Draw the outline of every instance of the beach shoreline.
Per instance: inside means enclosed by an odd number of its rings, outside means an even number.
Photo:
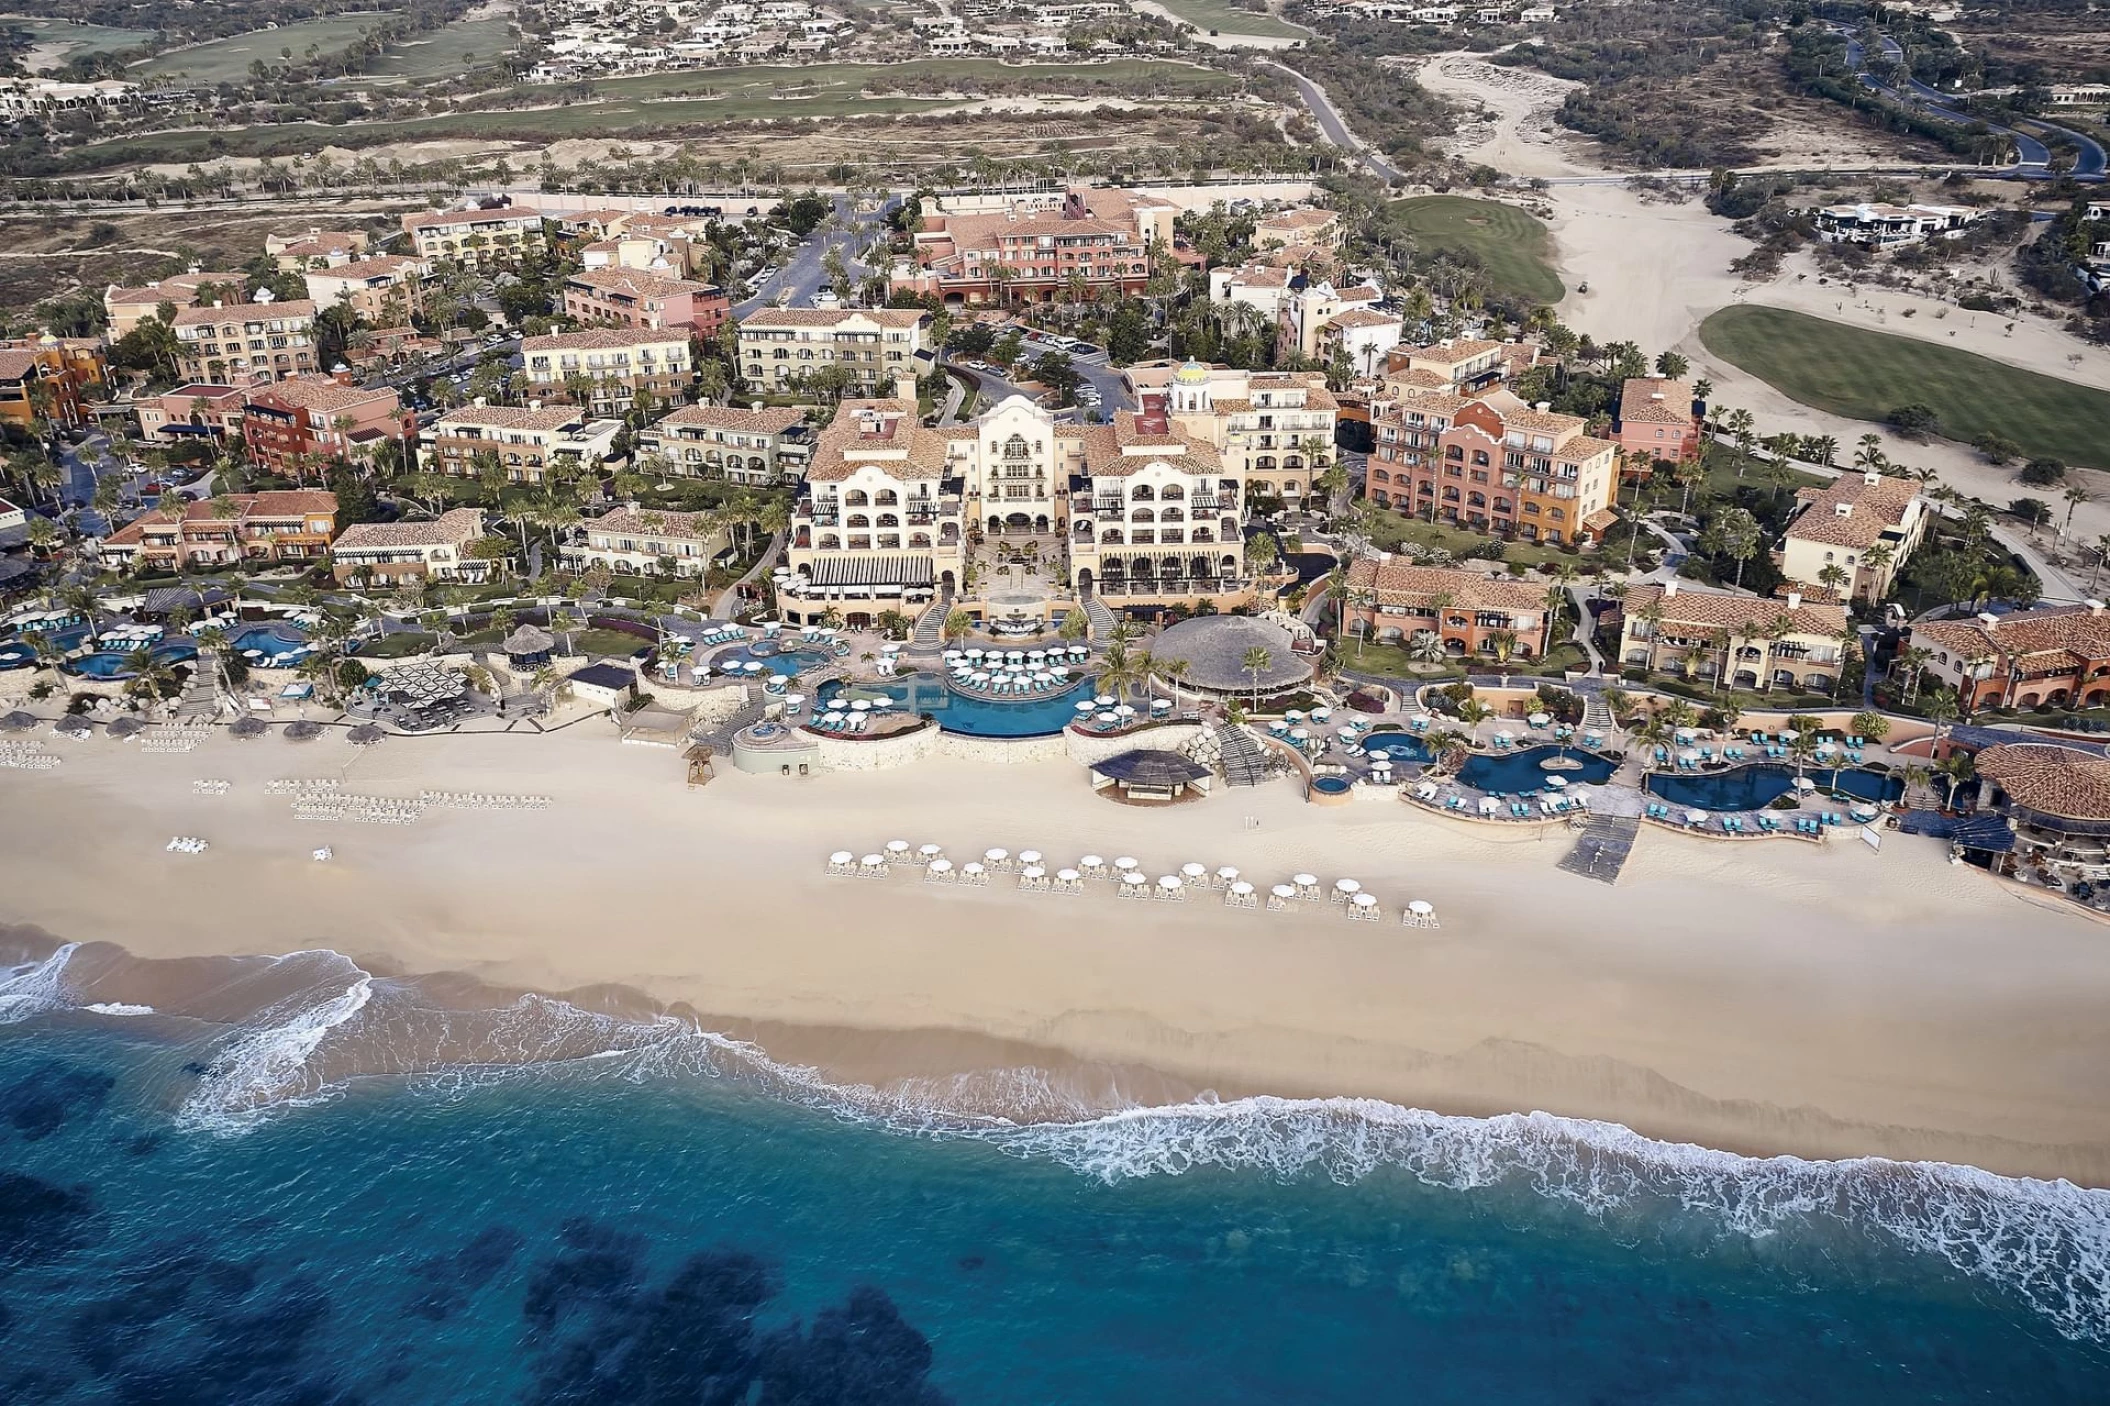
[[[969,1117],[1059,1120],[1209,1097],[1366,1098],[1466,1117],[1541,1110],[1743,1155],[1884,1156],[2110,1186],[2110,1115],[2090,1074],[2110,1051],[2097,1014],[2110,990],[2110,953],[2096,924],[2028,907],[1927,844],[1719,845],[1649,833],[1616,888],[1558,872],[1569,836],[1458,825],[1399,804],[1314,808],[1283,783],[1161,812],[1107,805],[1067,763],[994,768],[953,761],[795,781],[731,773],[690,792],[671,750],[623,746],[591,724],[559,734],[393,738],[374,749],[216,737],[192,754],[154,755],[100,738],[65,746],[59,769],[6,775],[0,842],[15,859],[0,917],[70,941],[119,945],[75,968],[80,1000],[239,1020],[268,1005],[269,985],[230,984],[208,958],[328,949],[433,1004],[471,1010],[542,992],[604,1017],[646,1023],[667,1013],[838,1083]],[[1358,877],[1395,912],[1411,896],[1437,904],[1440,930],[1347,922],[1334,910],[1286,915],[1226,909],[1213,894],[1170,903],[1016,893],[1003,876],[985,890],[826,876],[829,850],[871,850],[894,836],[970,856],[986,846],[1137,855],[1152,874],[1194,859],[1274,881],[1298,870]],[[267,779],[338,774],[347,788],[411,797],[425,787],[550,794],[548,811],[430,811],[414,826],[298,823]],[[393,1069],[447,1050],[358,1052],[353,1020],[328,1032],[302,1078]],[[210,839],[205,855],[166,854],[175,833]],[[228,795],[194,795],[195,778],[229,779]],[[338,973],[312,999],[337,1000]]]

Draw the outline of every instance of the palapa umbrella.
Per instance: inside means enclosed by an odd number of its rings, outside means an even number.
[[[36,727],[40,721],[34,714],[21,710],[13,710],[0,719],[0,726],[10,731],[20,731]]]
[[[381,728],[372,724],[362,724],[351,729],[347,734],[347,740],[353,744],[363,746],[376,744],[384,738],[386,734]]]
[[[144,730],[145,724],[135,716],[122,716],[112,721],[106,728],[106,735],[121,740],[131,738]]]
[[[89,718],[77,715],[70,715],[60,720],[55,726],[54,731],[71,736],[85,736],[92,733],[95,725]]]
[[[267,725],[261,720],[253,716],[244,716],[236,721],[229,729],[231,736],[242,738],[252,738],[263,735],[267,730]]]

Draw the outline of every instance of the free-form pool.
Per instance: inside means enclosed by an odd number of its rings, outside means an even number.
[[[909,712],[931,714],[943,730],[964,735],[1014,739],[1060,733],[1076,715],[1075,703],[1092,694],[1094,680],[1088,678],[1059,691],[1036,697],[983,700],[956,693],[939,674],[919,673],[889,682],[847,685],[835,681],[820,686],[810,713],[824,712],[840,698],[876,698],[882,695]]]
[[[1361,743],[1363,750],[1371,756],[1382,756],[1397,762],[1425,762],[1431,759],[1427,747],[1410,734],[1398,731],[1388,731],[1369,735]]]
[[[261,662],[267,665],[283,657],[304,652],[308,647],[306,635],[299,627],[282,621],[245,629],[232,638],[231,644],[236,653],[245,657],[250,650],[258,651]]]
[[[1795,769],[1775,764],[1756,764],[1705,775],[1670,773],[1650,775],[1645,789],[1671,805],[1711,811],[1744,811],[1761,809],[1794,787]],[[1830,769],[1809,766],[1804,772],[1822,793],[1840,792],[1864,801],[1885,802],[1896,800],[1903,792],[1902,779],[1863,768]]]
[[[66,668],[80,676],[109,680],[119,680],[134,677],[136,672],[128,664],[129,652],[99,651],[75,659]],[[198,656],[195,646],[186,642],[170,642],[152,647],[151,655],[167,663],[178,663],[193,660]]]
[[[712,658],[713,666],[722,669],[734,664],[755,663],[761,665],[760,671],[754,671],[755,677],[762,678],[775,674],[791,677],[830,662],[831,656],[827,653],[815,650],[777,650],[773,648],[742,645]]]
[[[1550,772],[1543,767],[1544,760],[1563,754],[1562,747],[1547,745],[1512,753],[1476,754],[1461,767],[1458,778],[1462,784],[1493,794],[1518,794],[1544,789],[1549,776],[1558,774],[1571,783],[1601,784],[1610,780],[1617,766],[1604,757],[1570,746],[1564,754],[1581,766]]]
[[[28,645],[18,640],[0,641],[0,670],[10,670],[28,667],[35,663],[36,657],[35,651]]]

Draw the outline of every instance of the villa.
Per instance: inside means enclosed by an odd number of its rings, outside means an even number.
[[[364,230],[328,230],[312,227],[303,232],[291,235],[272,233],[265,235],[264,250],[282,272],[302,272],[350,263],[362,257],[369,246],[369,236]]]
[[[737,335],[738,364],[745,383],[756,389],[785,390],[803,376],[831,367],[843,368],[856,391],[872,396],[897,392],[905,378],[921,378],[936,364],[928,342],[931,314],[919,309],[834,309],[764,308],[741,320]]]
[[[1622,602],[1619,661],[1629,669],[1653,673],[1679,673],[1689,678],[1711,681],[1724,676],[1728,686],[1744,689],[1831,692],[1846,661],[1847,613],[1840,604],[1808,600],[1793,590],[1781,598],[1761,598],[1688,588],[1674,581],[1633,586]]]
[[[1327,282],[1316,282],[1295,290],[1282,299],[1278,308],[1276,337],[1279,356],[1301,356],[1314,361],[1321,359],[1326,329],[1351,312],[1373,310],[1381,292],[1371,285],[1352,285],[1337,289]],[[1397,335],[1386,346],[1396,345]]]
[[[1690,384],[1684,381],[1661,377],[1639,377],[1625,379],[1611,438],[1625,452],[1628,461],[1624,472],[1629,478],[1646,476],[1657,463],[1670,465],[1699,457],[1701,450],[1701,429]]]
[[[1227,468],[1216,446],[1181,431],[1161,398],[1144,397],[1138,412],[1117,411],[1113,424],[1089,427],[1083,437],[1084,467],[1070,487],[1069,559],[1076,586],[1126,604],[1152,604],[1203,597],[1222,605],[1244,603],[1250,596],[1243,560],[1243,486],[1235,468]]]
[[[812,450],[812,437],[802,409],[790,407],[751,409],[700,404],[682,407],[636,433],[638,456],[663,455],[671,472],[688,477],[715,477],[750,486],[767,486],[803,476]]]
[[[552,401],[569,400],[588,405],[595,414],[609,416],[628,412],[638,391],[645,392],[661,401],[679,401],[696,381],[690,338],[686,330],[594,329],[525,338],[522,344],[523,367],[534,393]]]
[[[157,509],[103,538],[98,553],[104,566],[123,570],[136,564],[149,569],[167,570],[251,562],[298,562],[323,558],[335,533],[336,495],[318,490],[288,490],[228,495],[233,516],[221,516],[216,501],[188,501],[180,518]]]
[[[479,397],[473,405],[450,410],[424,431],[420,450],[428,471],[456,477],[476,477],[481,473],[480,456],[487,454],[511,482],[541,483],[551,468],[568,461],[594,471],[615,457],[615,445],[624,425],[617,419],[592,419],[584,409],[531,402],[526,408],[488,405]]]
[[[369,389],[327,376],[297,376],[246,391],[241,420],[242,437],[252,460],[276,473],[297,477],[330,461],[367,462],[386,443],[402,444],[411,429],[394,390],[385,386]]]
[[[1973,208],[1916,204],[1905,206],[1866,202],[1820,208],[1814,214],[1819,238],[1826,242],[1849,243],[1876,248],[1890,248],[1934,239],[1959,240],[1984,212]]]
[[[820,619],[835,602],[850,600],[897,603],[929,599],[938,588],[950,592],[962,585],[965,560],[964,487],[947,473],[946,437],[919,427],[916,403],[904,400],[853,400],[842,402],[832,423],[821,433],[792,519],[787,561],[796,579],[784,593],[785,617],[794,624]]]
[[[583,524],[582,536],[563,548],[567,564],[581,571],[598,565],[623,574],[651,574],[701,577],[731,543],[727,529],[714,523],[709,514],[639,509],[629,504]]]
[[[1587,434],[1582,418],[1551,413],[1546,405],[1528,406],[1504,389],[1471,399],[1449,391],[1409,389],[1394,380],[1394,396],[1373,413],[1374,441],[1363,492],[1372,503],[1398,512],[1551,545],[1578,544],[1594,538],[1611,522],[1614,444]]]
[[[2110,618],[2101,602],[2091,601],[2076,607],[2057,607],[2007,614],[1914,623],[1909,646],[1929,651],[1927,673],[1956,690],[1962,712],[1969,714],[1983,708],[2094,707],[2110,702]]]
[[[176,313],[174,326],[180,373],[187,380],[241,384],[285,378],[318,370],[312,336],[316,305],[310,300],[272,301],[266,290],[252,303],[185,308]]]
[[[1990,745],[1975,753],[1974,768],[1985,793],[1980,807],[2005,816],[2014,828],[2016,853],[2040,858],[2056,867],[2079,868],[2079,876],[2101,881],[2110,874],[2110,758],[2052,743],[2019,742]]]
[[[710,284],[654,272],[624,268],[585,268],[566,279],[563,294],[563,312],[583,323],[625,327],[640,330],[694,332],[705,337],[716,333],[730,317],[730,300],[722,289]]]
[[[1433,634],[1449,658],[1537,659],[1551,650],[1554,617],[1548,609],[1546,588],[1473,570],[1419,566],[1408,558],[1382,553],[1356,560],[1348,569],[1344,632],[1370,637],[1382,642],[1405,642]]]
[[[1311,208],[1297,208],[1257,217],[1252,243],[1257,250],[1297,246],[1305,246],[1324,249],[1339,249],[1346,233],[1338,212]]]
[[[1915,480],[1889,477],[1870,471],[1844,474],[1822,488],[1804,488],[1797,493],[1802,507],[1785,530],[1780,558],[1781,574],[1791,581],[1835,591],[1848,600],[1882,600],[1910,556],[1924,538],[1930,516]]]
[[[162,305],[168,305],[179,311],[196,305],[200,288],[219,287],[239,292],[247,287],[247,276],[240,272],[192,272],[171,276],[136,287],[108,285],[102,297],[107,321],[106,336],[113,344],[135,330],[141,322],[158,315]]]
[[[1397,346],[1388,354],[1386,375],[1407,377],[1411,385],[1448,389],[1465,395],[1491,387],[1536,364],[1538,347],[1531,343],[1460,338],[1444,340],[1424,346]]]
[[[1059,200],[1011,199],[995,213],[939,213],[926,215],[923,229],[914,234],[914,254],[897,262],[890,278],[891,289],[938,294],[949,304],[974,305],[1013,301],[1053,302],[1074,284],[1089,292],[1106,286],[1125,294],[1140,294],[1149,276],[1149,253],[1154,244],[1172,249],[1174,206],[1154,198],[1110,188],[1075,188]]]
[[[1216,448],[1224,470],[1240,479],[1244,492],[1282,499],[1291,509],[1318,491],[1317,480],[1333,463],[1338,402],[1319,372],[1256,372],[1209,367],[1191,361],[1176,368],[1166,386],[1167,411],[1178,432]],[[1153,377],[1135,378],[1139,395]]]
[[[542,214],[535,210],[512,206],[502,208],[453,210],[403,216],[403,230],[413,239],[419,257],[481,264],[517,262],[524,253],[543,251],[547,247]]]
[[[421,286],[432,276],[432,266],[428,261],[404,256],[382,255],[308,271],[304,275],[309,298],[319,308],[347,306],[368,322],[378,325],[394,325],[409,321],[419,311]]]
[[[435,520],[356,524],[347,528],[331,547],[332,571],[340,585],[358,580],[371,584],[386,585],[427,579],[481,581],[489,574],[490,562],[470,555],[470,545],[485,535],[484,514],[477,508],[455,508]]]

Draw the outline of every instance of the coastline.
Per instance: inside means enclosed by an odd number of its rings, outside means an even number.
[[[376,748],[216,738],[190,755],[148,755],[104,739],[66,745],[59,769],[8,773],[0,841],[16,859],[0,916],[70,941],[116,943],[142,962],[100,953],[80,1000],[128,1006],[212,1006],[220,1019],[309,1020],[289,994],[187,959],[332,949],[379,978],[414,977],[423,1003],[486,1011],[528,990],[635,1023],[665,1012],[902,1105],[929,1104],[963,1116],[1056,1121],[1204,1097],[1366,1098],[1463,1117],[1541,1110],[1743,1155],[1926,1160],[2110,1186],[2110,1115],[2090,1074],[2110,1053],[2098,1015],[2110,990],[2110,953],[2094,923],[2028,908],[1924,845],[1710,845],[1647,834],[1616,889],[1556,871],[1566,835],[1493,834],[1394,806],[1311,807],[1281,784],[1161,812],[1118,807],[1091,796],[1071,767],[934,764],[797,782],[727,773],[699,792],[681,787],[676,756],[581,728],[555,735],[393,738]],[[825,877],[824,854],[898,837],[968,855],[988,846],[1135,855],[1154,873],[1193,859],[1267,876],[1354,874],[1395,911],[1410,896],[1437,903],[1441,930],[1228,910],[1204,894],[1179,905],[1040,895]],[[298,823],[263,781],[348,767],[347,787],[413,796],[422,786],[549,793],[546,811],[436,812],[402,827]],[[445,1059],[445,1038],[372,1017],[368,1051],[331,1020],[278,1078],[297,1084],[429,1057]],[[207,855],[167,855],[170,834],[206,836]],[[304,1000],[343,1004],[341,970]],[[231,779],[228,796],[193,795],[197,777]],[[481,1059],[512,1046],[480,1036]]]

